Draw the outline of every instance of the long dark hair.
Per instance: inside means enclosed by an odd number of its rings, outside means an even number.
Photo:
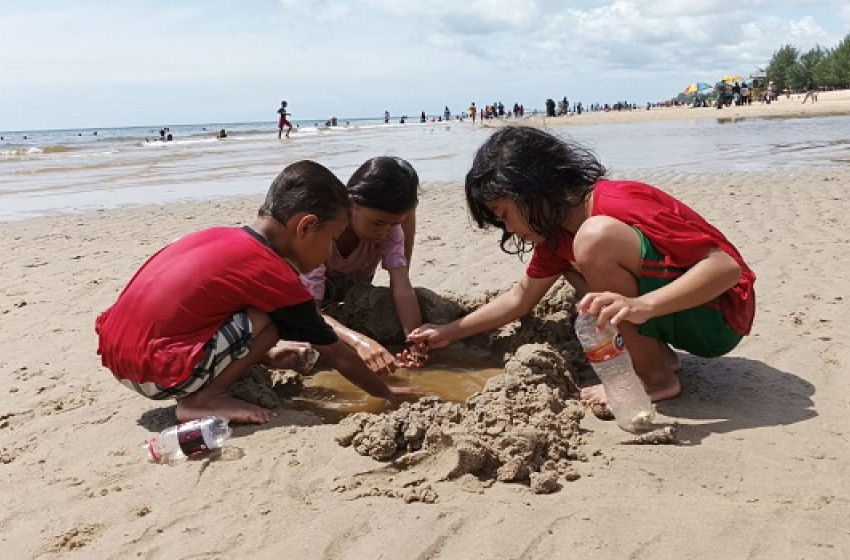
[[[399,214],[410,211],[417,205],[419,180],[417,173],[407,161],[398,157],[381,156],[370,159],[363,163],[354,173],[349,180],[346,187],[353,203],[393,214]]]
[[[505,253],[521,255],[532,250],[533,246],[506,230],[505,224],[488,209],[486,203],[501,198],[507,198],[514,202],[527,220],[530,228],[550,242],[556,243],[563,224],[573,209],[581,205],[591,193],[597,180],[605,175],[606,170],[589,149],[534,127],[509,126],[498,130],[478,149],[471,168],[466,177],[465,186],[468,209],[479,228],[494,226],[502,230],[501,248]]]

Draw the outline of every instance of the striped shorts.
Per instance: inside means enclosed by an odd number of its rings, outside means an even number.
[[[126,380],[119,380],[123,384],[144,396],[154,400],[179,399],[201,390],[220,374],[234,361],[245,357],[250,352],[252,341],[252,326],[246,311],[242,311],[235,314],[204,344],[201,359],[188,378],[178,385],[171,387],[165,387],[154,382],[136,383]]]

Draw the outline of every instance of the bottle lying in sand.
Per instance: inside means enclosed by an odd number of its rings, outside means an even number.
[[[575,321],[575,332],[591,365],[604,386],[608,405],[613,413],[619,427],[632,433],[649,429],[656,413],[639,377],[634,371],[629,353],[625,346],[621,336],[613,326],[608,325],[602,330],[597,329],[597,316],[580,314]]]
[[[142,452],[150,461],[158,463],[169,463],[178,461],[216,449],[221,448],[232,433],[228,419],[216,416],[210,416],[179,424],[163,430],[158,437],[151,439],[142,445]]]

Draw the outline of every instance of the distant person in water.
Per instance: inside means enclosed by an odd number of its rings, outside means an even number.
[[[292,114],[286,111],[287,105],[288,105],[286,101],[282,101],[281,106],[277,111],[280,116],[279,118],[278,133],[278,138],[281,139],[282,132],[284,127],[287,127],[286,135],[287,139],[292,128],[291,122],[286,117]]]
[[[225,129],[221,129],[218,134],[217,137],[219,139],[225,139],[227,136],[226,130]]]

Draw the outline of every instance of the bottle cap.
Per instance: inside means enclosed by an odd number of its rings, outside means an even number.
[[[159,463],[161,459],[161,455],[157,452],[156,447],[154,444],[155,440],[152,439],[140,445],[140,450],[146,459],[152,462]]]

